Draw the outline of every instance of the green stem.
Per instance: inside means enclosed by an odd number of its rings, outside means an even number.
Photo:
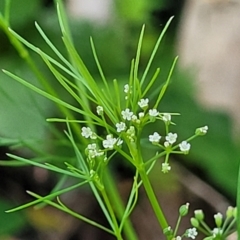
[[[148,176],[143,165],[140,166],[138,170],[141,177],[142,182],[152,207],[159,223],[162,229],[164,229],[168,227],[169,226],[166,219],[164,214],[157,199],[153,189],[152,187]]]
[[[115,181],[110,171],[106,168],[104,172],[105,182],[104,184],[108,192],[109,197],[112,203],[114,203],[115,208],[114,208],[117,215],[119,219],[122,219],[122,217],[124,213],[124,207],[123,203],[116,186]],[[127,239],[132,240],[137,240],[138,238],[130,220],[126,218],[123,230]]]
[[[114,230],[115,235],[118,240],[123,240],[122,235],[121,237],[121,232],[116,218],[115,214],[113,210],[112,205],[109,200],[108,196],[104,188],[102,191],[101,189],[101,192],[102,196],[107,208],[109,213],[111,217],[114,228],[113,230]]]

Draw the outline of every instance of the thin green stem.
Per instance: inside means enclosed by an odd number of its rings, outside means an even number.
[[[174,238],[176,235],[181,221],[181,218],[183,217],[179,216],[177,222],[174,232]]]
[[[119,219],[122,219],[125,209],[123,203],[116,186],[115,181],[110,171],[106,168],[105,169],[104,173],[105,181],[105,186],[108,191],[109,199],[110,197],[111,202],[113,202],[115,207],[115,211]],[[132,225],[131,221],[127,218],[125,221],[123,230],[125,234],[128,238],[130,240],[137,240],[138,238]]]
[[[111,217],[112,222],[114,227],[114,230],[113,228],[116,238],[119,240],[123,240],[122,235],[121,237],[121,232],[118,224],[117,219],[113,210],[111,202],[110,202],[107,194],[104,188],[103,189],[102,191],[101,189],[101,194],[103,199],[105,203],[109,213]]]
[[[164,214],[157,199],[151,184],[148,176],[143,165],[138,170],[144,187],[150,202],[155,214],[160,225],[163,230],[169,226]]]

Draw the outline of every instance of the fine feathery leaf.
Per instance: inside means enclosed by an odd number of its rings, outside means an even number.
[[[109,86],[107,82],[106,78],[104,74],[100,63],[98,59],[98,58],[94,44],[92,37],[91,36],[90,41],[92,50],[95,61],[101,77],[105,87],[107,91],[109,97],[110,97],[111,99],[112,95],[110,91]]]
[[[149,60],[145,70],[142,77],[140,81],[142,87],[146,79],[146,77],[148,73],[153,61],[157,51],[163,38],[164,37],[167,30],[170,24],[173,19],[173,17],[171,17],[166,24],[159,37],[155,45],[152,53]]]
[[[133,96],[133,103],[132,107],[135,108],[136,108],[137,104],[138,101],[141,96],[141,88],[140,83],[138,77],[138,70],[140,59],[142,45],[144,33],[145,27],[145,25],[143,25],[140,35],[138,43],[136,57],[134,62],[133,77],[132,89],[133,87],[134,91],[132,92]]]
[[[58,200],[58,204],[47,199],[42,200],[47,203],[47,204],[52,206],[56,208],[73,216],[83,221],[101,229],[109,233],[114,235],[114,232],[98,223],[77,213],[76,212],[71,210],[61,202],[60,201],[59,197]],[[29,194],[34,197],[38,199],[42,199],[44,197],[39,196],[39,195],[32,192],[28,191],[28,195]]]
[[[172,65],[167,78],[166,82],[163,86],[160,92],[157,100],[154,106],[154,108],[158,109],[157,108],[160,102],[166,91],[168,86],[169,86],[172,74],[173,74],[173,71],[175,67],[176,63],[178,59],[178,57],[175,57],[175,58]]]
[[[152,78],[145,89],[141,97],[142,98],[145,96],[152,86],[157,78],[160,72],[160,68],[157,68],[157,69],[154,74]]]
[[[75,189],[80,187],[85,184],[88,183],[88,180],[85,181],[72,186],[62,189],[58,191],[56,191],[44,197],[42,197],[38,199],[28,203],[22,205],[12,209],[6,211],[6,213],[9,213],[21,210],[26,208],[40,203],[45,201],[46,200],[52,199],[63,194],[67,192],[69,192]],[[26,192],[30,193],[29,191]]]
[[[78,161],[77,163],[81,170],[83,171],[88,175],[89,175],[89,171],[86,163],[81,153],[74,140],[70,126],[68,122],[66,122],[68,131],[65,131],[65,133],[70,141],[72,145],[75,152],[76,157]]]
[[[3,70],[3,72],[12,78],[16,80],[25,86],[29,88],[43,96],[51,100],[56,103],[65,107],[71,110],[84,115],[86,113],[80,109],[75,107],[70,104],[69,104],[64,101],[60,100],[60,99],[55,97],[48,93],[35,86],[31,84],[25,80],[13,74],[12,73],[5,70]]]
[[[36,162],[32,160],[23,158],[9,153],[6,154],[6,155],[11,158],[27,164],[35,166],[49,170],[55,172],[62,174],[65,174],[69,176],[79,178],[79,175],[73,173],[69,171],[59,168],[56,166],[55,166],[48,164],[48,165]]]

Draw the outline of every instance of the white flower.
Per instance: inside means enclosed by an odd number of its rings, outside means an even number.
[[[203,126],[205,127],[198,128],[196,129],[195,134],[196,134],[201,136],[206,134],[208,130],[208,126]]]
[[[151,109],[149,110],[149,114],[151,117],[155,117],[159,115],[159,112],[155,109]]]
[[[191,146],[190,143],[186,142],[188,141],[183,141],[183,142],[179,144],[179,147],[181,151],[187,153],[190,149]]]
[[[96,109],[98,115],[102,115],[103,113],[103,107],[101,106],[97,106]]]
[[[167,140],[166,142],[165,140],[164,145],[166,148],[170,146],[170,144]]]
[[[162,172],[164,173],[168,173],[171,169],[171,165],[170,167],[169,163],[162,163]]]
[[[140,99],[140,102],[139,100],[138,104],[140,108],[144,108],[148,107],[148,105],[149,99],[147,98],[145,99]]]
[[[130,84],[125,84],[124,87],[124,92],[127,93],[128,93],[130,88],[129,85]]]
[[[143,118],[145,114],[143,113],[145,112],[141,112],[137,115],[139,115],[139,118]]]
[[[81,134],[82,134],[83,137],[87,138],[96,139],[96,135],[95,134],[91,129],[92,128],[87,127],[83,127],[82,130]]]
[[[109,149],[113,149],[115,144],[116,144],[117,140],[116,138],[113,138],[112,134],[110,134],[106,136],[106,140],[102,140],[104,141],[102,143],[104,148]]]
[[[167,137],[166,135],[166,140],[171,144],[175,143],[177,139],[177,134],[175,133],[170,133],[172,132],[168,133]]]
[[[193,239],[195,239],[198,234],[197,230],[195,229],[197,228],[191,228],[187,230],[186,233],[187,237]]]
[[[182,237],[181,236],[177,236],[176,239],[177,240],[182,240]]]
[[[123,122],[118,123],[116,124],[117,132],[121,132],[125,130],[126,128],[126,124]]]
[[[164,122],[169,123],[171,120],[171,115],[168,113],[164,113],[162,117],[162,119]]]
[[[134,122],[136,122],[138,119],[136,115],[132,115],[131,120]]]
[[[97,148],[97,146],[94,142],[93,144],[88,144],[87,148],[88,152],[88,156],[91,158],[94,158],[98,156],[102,156],[104,153],[103,151],[99,151]]]
[[[87,149],[90,150],[96,150],[97,146],[96,143],[92,143],[94,144],[88,144]]]
[[[149,141],[153,143],[158,143],[160,141],[161,137],[157,132],[155,132],[151,135],[149,135]]]
[[[121,112],[123,119],[128,120],[130,121],[133,114],[133,111],[132,113],[128,107],[127,109],[126,109]]]
[[[203,126],[205,127],[200,128],[200,131],[205,134],[206,134],[208,130],[208,126]]]

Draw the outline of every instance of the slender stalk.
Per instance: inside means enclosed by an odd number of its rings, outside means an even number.
[[[151,184],[148,176],[143,165],[138,170],[144,187],[147,195],[158,221],[162,229],[164,229],[168,227],[169,226],[166,219],[164,214],[157,199]]]
[[[104,188],[101,192],[102,196],[108,210],[112,220],[113,221],[114,229],[113,229],[116,236],[117,240],[123,240],[122,235],[121,237],[121,232],[116,218],[115,214],[113,210],[112,205],[109,200],[108,196]]]
[[[114,203],[114,210],[116,211],[116,215],[117,215],[119,219],[122,219],[123,214],[125,209],[121,198],[117,189],[115,181],[110,171],[106,168],[104,172],[105,180],[106,180],[104,184],[106,188],[108,191],[108,195],[112,203]],[[123,230],[125,234],[125,236],[127,236],[129,240],[137,240],[138,238],[130,220],[126,218]]]

